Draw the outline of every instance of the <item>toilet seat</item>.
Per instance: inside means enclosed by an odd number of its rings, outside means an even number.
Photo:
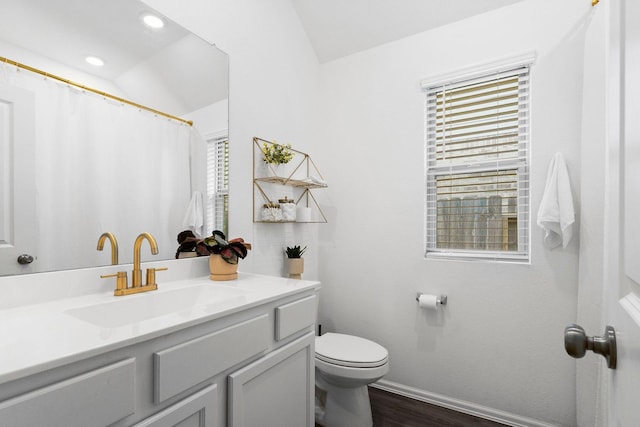
[[[372,341],[359,337],[344,334],[332,333],[326,333],[320,337],[316,337],[315,344],[315,355],[317,359],[334,365],[355,368],[372,368],[379,367],[386,364],[388,360],[388,351],[380,345]]]

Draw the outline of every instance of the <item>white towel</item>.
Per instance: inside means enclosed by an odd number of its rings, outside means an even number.
[[[546,247],[552,249],[562,244],[563,248],[567,246],[572,237],[572,228],[575,221],[573,202],[568,173],[563,155],[556,152],[549,166],[546,184],[542,200],[538,211],[537,220],[537,224],[545,230],[544,242]]]
[[[204,225],[203,198],[203,194],[198,191],[194,191],[183,220],[183,226],[193,231],[198,236],[202,236],[203,232],[202,228]]]
[[[312,175],[310,175],[302,180],[302,181],[307,183],[314,184],[325,187],[328,186],[326,182],[320,178]]]

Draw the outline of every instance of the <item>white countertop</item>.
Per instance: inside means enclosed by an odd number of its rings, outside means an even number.
[[[0,384],[19,378],[166,334],[170,332],[212,320],[284,297],[320,287],[320,282],[250,274],[240,272],[237,280],[222,282],[209,281],[208,275],[164,282],[159,272],[157,279],[159,290],[120,297],[113,296],[114,279],[109,280],[110,289],[86,294],[47,298],[41,302],[0,308],[0,340],[2,347],[0,354]]]

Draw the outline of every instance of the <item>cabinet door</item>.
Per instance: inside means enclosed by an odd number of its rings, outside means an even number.
[[[134,413],[135,409],[135,358],[130,358],[65,380],[4,401],[0,403],[0,426],[33,427],[37,426],[58,427],[102,427],[116,422]]]
[[[217,385],[213,384],[137,424],[133,427],[217,427],[215,413],[215,409],[217,405]]]
[[[229,400],[228,427],[312,427],[314,423],[314,414],[313,410],[315,385],[314,356],[314,334],[310,333],[230,375],[228,385]]]
[[[36,222],[35,172],[35,98],[33,92],[0,83],[0,156],[0,270],[5,274],[28,273],[37,271],[38,260],[31,264],[19,264],[17,260],[19,255],[26,254],[37,258]]]

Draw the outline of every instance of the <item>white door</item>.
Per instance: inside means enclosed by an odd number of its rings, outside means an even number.
[[[613,60],[612,69],[607,78],[611,88],[607,124],[609,135],[608,141],[609,165],[607,171],[605,220],[604,299],[604,321],[615,328],[617,341],[617,369],[608,371],[604,382],[607,389],[608,427],[640,427],[640,25],[640,3],[636,0],[621,0],[610,3],[609,31],[610,39],[609,45]],[[616,62],[621,72],[616,72]]]
[[[35,154],[34,150],[35,130],[34,96],[31,92],[0,83],[0,275],[12,274],[35,271],[37,242],[36,237],[35,188]],[[19,256],[22,263],[18,262]]]

